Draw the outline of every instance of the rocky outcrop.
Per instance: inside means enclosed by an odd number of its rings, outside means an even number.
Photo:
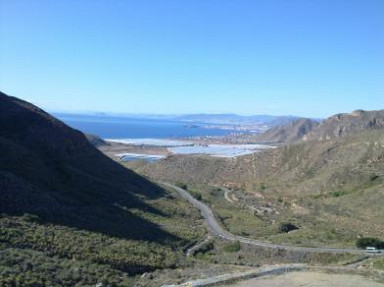
[[[304,138],[304,140],[325,140],[334,139],[347,136],[356,133],[363,131],[384,129],[384,110],[371,111],[357,110],[350,113],[344,114],[337,114],[328,118],[315,128],[310,131]]]
[[[314,120],[303,118],[283,126],[278,126],[270,129],[264,133],[256,137],[257,142],[272,143],[290,143],[302,141],[312,141],[336,139],[364,131],[377,130],[384,129],[384,110],[372,111],[357,110],[350,113],[342,114],[337,114],[326,119],[320,123]]]

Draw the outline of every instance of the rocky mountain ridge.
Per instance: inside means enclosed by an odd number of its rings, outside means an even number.
[[[384,110],[368,111],[361,110],[357,110],[350,113],[337,114],[326,119],[320,124],[316,126],[305,135],[303,136],[303,140],[326,140],[338,138],[347,136],[358,132],[370,130],[379,130],[384,129]]]
[[[384,110],[371,111],[357,110],[350,113],[337,114],[330,117],[321,122],[320,123],[314,120],[305,118],[299,119],[294,122],[272,128],[261,134],[256,137],[256,140],[260,142],[275,143],[290,143],[302,141],[319,141],[341,138],[358,132],[370,130],[379,130],[384,129]]]

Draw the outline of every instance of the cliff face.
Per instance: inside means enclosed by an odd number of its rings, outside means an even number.
[[[118,236],[126,236],[132,238],[139,238],[143,233],[163,235],[159,229],[152,224],[130,213],[127,209],[133,207],[159,213],[157,210],[152,210],[143,202],[141,198],[154,198],[162,195],[164,191],[142,177],[118,164],[102,154],[90,143],[82,133],[69,127],[63,123],[37,107],[19,99],[0,93],[0,213],[15,215],[27,213],[35,214],[45,221],[98,231]]]

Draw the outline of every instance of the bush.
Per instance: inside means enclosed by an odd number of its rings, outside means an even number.
[[[280,223],[278,229],[280,233],[287,233],[294,230],[298,229],[300,228],[295,225],[291,223],[287,222],[282,222],[284,223]]]
[[[224,246],[224,251],[229,252],[238,252],[241,248],[240,242],[238,241],[233,241],[235,242],[228,243],[228,244]]]
[[[39,223],[40,222],[40,218],[36,215],[31,214],[27,213],[24,213],[24,214],[21,218],[26,221]]]
[[[369,177],[369,180],[372,181],[373,181],[379,178],[379,176],[375,174],[371,174]]]
[[[186,190],[188,189],[187,184],[182,182],[176,182],[175,184],[176,186]]]
[[[334,192],[330,192],[329,195],[331,197],[339,197],[347,194],[349,192],[345,191],[332,191]]]
[[[200,192],[192,189],[190,190],[188,190],[191,195],[196,199],[198,200],[202,200],[202,196]]]
[[[206,253],[214,249],[214,245],[212,241],[209,241],[203,244],[196,250],[195,251],[193,254],[194,255],[201,254],[201,255]]]
[[[359,238],[356,242],[356,246],[359,248],[364,249],[368,247],[374,247],[377,249],[384,249],[384,241],[381,240],[376,238],[370,237],[361,237],[363,238]]]

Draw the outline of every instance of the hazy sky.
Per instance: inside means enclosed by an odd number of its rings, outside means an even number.
[[[245,114],[290,114],[319,117],[359,109],[384,109],[384,0],[378,0],[152,0],[103,0],[24,0],[0,0],[0,89],[4,92],[30,101],[50,110],[78,110],[137,113],[174,113],[231,112]]]

